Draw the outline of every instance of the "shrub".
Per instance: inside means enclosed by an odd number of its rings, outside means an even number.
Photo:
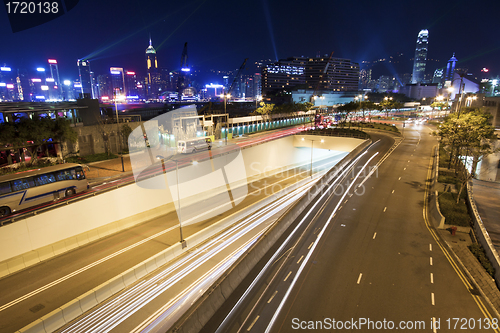
[[[12,174],[25,171],[33,170],[49,166],[53,166],[53,165],[57,164],[48,160],[38,160],[38,162],[36,165],[28,164],[22,165],[22,164],[16,167],[6,167],[0,168],[0,176],[5,175]]]
[[[487,257],[485,252],[483,248],[480,244],[475,243],[468,246],[468,247],[471,252],[478,260],[483,267],[490,276],[494,277],[495,271],[494,267],[491,264]]]
[[[456,200],[457,194],[448,192],[439,192],[439,207],[441,212],[446,219],[446,223],[451,225],[464,226],[470,226],[470,218],[467,207],[464,202],[460,201],[457,205]]]

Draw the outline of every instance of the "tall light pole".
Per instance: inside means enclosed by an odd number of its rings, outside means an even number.
[[[312,178],[313,173],[312,170],[313,155],[313,151],[314,141],[318,141],[319,140],[315,140],[302,138],[302,141],[307,140],[311,141],[311,152],[310,169],[310,177]],[[320,142],[323,143],[324,143],[324,139],[321,139]]]
[[[229,116],[226,109],[227,107],[227,99],[231,97],[231,95],[229,94],[224,93],[223,95],[224,101],[224,113],[226,116],[226,126],[225,141],[225,145],[227,145],[229,131],[227,130],[229,129],[228,120]]]
[[[386,101],[386,116],[388,119],[388,113],[387,109],[388,109],[387,107],[389,103],[388,101],[390,100],[391,102],[393,99],[393,97],[386,97],[388,96],[384,97],[384,101]]]
[[[117,100],[123,101],[124,99],[125,101],[125,96],[123,95],[117,95],[116,90],[114,92],[115,114],[116,113],[117,133],[119,143],[119,147],[121,160],[122,168],[122,172],[124,172],[124,163],[122,149],[122,140],[119,128],[119,120],[117,106]]]
[[[176,163],[176,186],[177,190],[178,208],[178,214],[180,230],[180,241],[182,248],[188,247],[187,246],[187,244],[183,237],[182,226],[182,214],[180,196],[179,181],[178,160],[173,159],[174,154],[166,161],[170,160]],[[161,160],[163,173],[164,174],[166,187],[168,190],[169,186],[168,181],[166,175],[165,158],[161,155],[157,155],[156,158]]]

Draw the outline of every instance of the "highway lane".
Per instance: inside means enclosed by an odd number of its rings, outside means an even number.
[[[343,326],[342,332],[367,331],[367,325],[358,330],[352,326],[353,321],[360,324],[359,319],[371,320],[374,325],[384,324],[383,320],[394,322],[396,329],[401,321],[411,326],[425,325],[425,331],[465,331],[457,329],[465,320],[476,327],[466,331],[477,331],[479,325],[486,326],[493,319],[483,300],[470,290],[471,286],[427,224],[423,214],[425,183],[428,176],[429,161],[432,147],[437,143],[426,126],[412,125],[405,130],[406,139],[386,160],[374,175],[365,181],[358,178],[357,183],[363,182],[364,191],[362,195],[331,196],[331,202],[318,212],[318,217],[294,248],[286,247],[288,251],[279,271],[276,266],[266,274],[248,297],[228,315],[228,306],[210,321],[203,332],[210,332],[219,327],[219,332],[287,332],[302,328],[318,327],[314,323],[319,320],[328,327],[334,319],[350,326],[348,330]],[[441,324],[441,329],[431,329],[432,317]],[[460,322],[456,328],[454,318],[459,318]],[[229,303],[236,304],[236,296]]]
[[[299,266],[308,261],[307,256],[307,251],[313,251],[317,244],[316,239],[324,227],[324,220],[317,217],[330,215],[336,206],[341,210],[347,195],[347,189],[355,185],[353,181],[360,173],[367,178],[371,170],[376,171],[373,167],[377,162],[385,158],[385,154],[395,143],[395,139],[384,136],[379,136],[375,134],[371,137],[375,142],[366,153],[359,157],[341,176],[333,180],[324,191],[320,199],[311,204],[304,216],[299,219],[295,229],[289,228],[289,235],[284,236],[271,251],[268,258],[264,258],[261,262],[267,262],[258,266],[247,280],[247,284],[255,284],[245,291],[249,296],[239,299],[239,295],[232,295],[221,311],[208,323],[203,332],[234,332],[246,330],[249,328],[258,332],[262,331],[263,318],[272,314],[279,302],[286,293],[286,289],[294,278]],[[371,162],[370,167],[362,167],[366,164]],[[236,302],[240,303],[231,310],[231,308]],[[246,290],[242,289],[241,294]]]
[[[42,263],[0,280],[0,332],[12,332],[26,325],[131,267],[179,241],[179,232],[176,212],[172,212],[165,216],[93,243]],[[284,173],[262,179],[249,185],[249,194],[237,208],[231,210],[216,218],[182,228],[186,238],[219,219],[226,218],[240,210],[252,205],[273,193],[272,189],[287,187],[309,176],[309,164],[301,168],[294,169]],[[327,160],[315,162],[313,166],[316,172],[321,172],[336,163],[342,156],[338,156]]]
[[[83,315],[72,323],[61,328],[60,332],[100,332],[139,332],[145,329],[152,329],[156,332],[164,331],[170,327],[182,313],[188,309],[192,303],[208,289],[212,284],[242,253],[246,252],[249,246],[276,220],[283,210],[292,204],[315,182],[309,178],[303,181],[303,185],[279,199],[264,206],[253,214],[234,225],[228,230],[212,238],[204,244],[197,246],[176,259],[169,265],[157,270],[107,301]],[[159,330],[158,325],[164,327]]]

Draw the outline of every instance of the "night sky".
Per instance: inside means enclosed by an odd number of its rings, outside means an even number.
[[[189,64],[200,69],[234,70],[238,68],[246,57],[251,64],[260,59],[280,59],[292,56],[312,56],[334,52],[335,57],[349,58],[355,61],[371,61],[400,53],[413,58],[418,31],[429,29],[429,47],[428,58],[438,59],[443,67],[454,52],[459,61],[457,67],[467,67],[469,71],[477,75],[482,67],[490,68],[490,76],[500,75],[499,0],[475,1],[406,0],[392,1],[334,1],[252,0],[246,1],[224,0],[188,0],[184,1],[158,0],[113,1],[107,0],[81,0],[76,7],[61,17],[38,27],[12,34],[5,8],[0,14],[0,65],[32,69],[41,66],[48,67],[47,58],[58,59],[61,79],[77,77],[76,59],[89,58],[93,70],[97,75],[106,73],[112,65],[141,73],[145,72],[145,54],[150,34],[158,56],[159,66],[174,70],[178,69],[184,43],[188,42]],[[427,68],[429,74],[436,68]]]

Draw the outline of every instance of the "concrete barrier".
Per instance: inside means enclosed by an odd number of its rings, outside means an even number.
[[[335,175],[331,173],[327,173],[324,177],[317,182],[318,185],[313,187],[306,193],[275,222],[252,246],[247,252],[243,255],[215,282],[213,286],[198,299],[188,312],[187,312],[171,327],[166,323],[162,326],[155,328],[155,331],[162,332],[166,331],[180,333],[188,333],[199,332],[208,321],[237,287],[250,271],[283,234],[310,203],[322,192],[323,188]],[[348,163],[346,162],[359,154],[372,142],[368,140],[359,145],[338,164],[341,170]]]
[[[25,327],[18,331],[20,333],[46,333],[43,321],[40,319],[38,319],[38,320]]]
[[[66,304],[62,307],[61,308],[63,316],[64,319],[66,323],[69,322],[83,313],[80,304],[80,300],[78,299],[74,299],[74,300]]]

